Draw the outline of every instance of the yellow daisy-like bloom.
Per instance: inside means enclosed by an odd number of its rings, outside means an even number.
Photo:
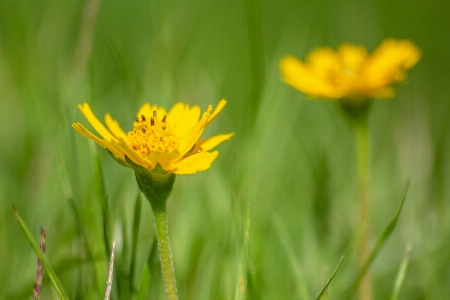
[[[356,101],[369,98],[386,98],[394,96],[394,89],[389,85],[403,80],[406,75],[406,71],[414,66],[419,60],[421,55],[420,51],[414,44],[407,40],[386,39],[370,56],[363,46],[348,44],[342,44],[337,51],[326,47],[316,49],[310,53],[304,63],[293,56],[287,56],[280,60],[280,67],[283,79],[286,83],[312,97],[321,97],[332,100],[345,98]]]
[[[226,104],[226,100],[221,100],[213,113],[211,104],[200,118],[201,111],[198,106],[190,107],[186,104],[176,103],[168,113],[164,108],[146,103],[140,108],[135,118],[133,130],[126,133],[122,130],[117,121],[113,120],[108,112],[105,116],[106,128],[95,116],[87,103],[78,106],[81,111],[92,126],[102,138],[102,140],[90,132],[81,123],[73,123],[72,126],[81,134],[107,149],[119,159],[122,164],[129,165],[126,161],[126,157],[134,163],[143,167],[149,171],[153,170],[158,164],[167,172],[178,174],[191,174],[208,169],[219,154],[219,151],[207,152],[222,142],[231,138],[235,133],[217,135],[203,140],[198,140],[205,129],[221,111]]]

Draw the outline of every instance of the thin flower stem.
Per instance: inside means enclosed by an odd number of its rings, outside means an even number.
[[[154,211],[156,231],[157,233],[158,248],[160,254],[161,266],[163,277],[166,295],[167,300],[174,300],[178,299],[176,283],[172,258],[168,233],[168,228],[166,214],[166,210],[158,210]]]
[[[358,250],[357,248],[358,263],[359,267],[363,267],[369,256],[369,245],[370,237],[369,220],[370,216],[369,209],[369,194],[368,190],[369,184],[369,177],[368,132],[368,122],[367,117],[365,117],[357,123],[357,141],[358,163],[358,188],[359,212],[358,227],[359,231],[358,238]],[[371,278],[369,273],[367,273],[362,280],[359,289],[360,299],[369,300],[373,300],[373,291]]]

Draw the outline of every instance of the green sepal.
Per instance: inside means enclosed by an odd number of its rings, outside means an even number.
[[[130,168],[132,167],[125,161],[116,155],[111,152],[110,150],[106,149],[113,159],[117,162],[123,166]]]
[[[151,205],[154,212],[165,212],[166,208],[166,203],[169,196],[172,190],[175,179],[175,174],[170,172],[165,171],[158,163],[154,169],[150,171],[145,168],[141,166],[136,164],[132,161],[126,156],[125,157],[126,161],[135,172],[136,179],[139,187],[141,191],[146,197],[149,201]]]
[[[373,100],[371,99],[362,99],[354,100],[345,98],[341,98],[338,102],[341,109],[350,119],[358,124],[364,123],[367,121],[370,110],[371,109]]]

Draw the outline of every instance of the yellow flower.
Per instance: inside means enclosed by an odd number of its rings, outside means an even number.
[[[403,80],[406,75],[406,71],[414,66],[419,60],[421,55],[420,51],[414,44],[407,40],[386,39],[370,56],[362,45],[343,44],[335,51],[326,47],[316,49],[310,53],[305,62],[303,62],[292,56],[287,56],[280,60],[280,67],[283,79],[286,83],[312,97],[321,97],[329,99],[345,99],[356,101],[369,98],[385,98],[394,96],[394,89],[389,85]]]
[[[217,135],[203,140],[199,140],[204,130],[220,112],[226,104],[226,100],[221,100],[213,113],[211,104],[200,118],[201,109],[197,106],[190,107],[186,104],[176,103],[168,113],[164,108],[146,103],[140,108],[135,118],[133,130],[126,133],[122,130],[117,121],[113,120],[108,112],[105,116],[105,121],[107,128],[98,120],[91,110],[88,104],[78,105],[81,111],[92,126],[103,139],[98,138],[78,122],[71,125],[81,134],[87,137],[108,150],[118,158],[122,164],[129,165],[126,161],[126,157],[134,163],[143,167],[149,171],[153,170],[158,163],[165,171],[176,174],[191,174],[208,169],[219,154],[219,151],[207,152],[222,142],[231,138],[235,133]]]

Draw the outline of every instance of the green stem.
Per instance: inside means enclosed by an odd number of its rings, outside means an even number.
[[[358,226],[359,230],[358,239],[358,248],[357,252],[358,260],[358,264],[360,268],[365,264],[369,256],[369,243],[370,239],[369,220],[370,216],[369,211],[369,195],[368,191],[369,173],[368,137],[368,117],[364,117],[356,124],[357,138],[358,166],[358,187],[359,213]],[[360,299],[370,300],[373,298],[372,285],[370,274],[366,273],[359,288]]]
[[[157,236],[158,247],[160,255],[161,265],[165,289],[167,300],[173,300],[178,299],[176,283],[173,264],[168,233],[168,228],[166,214],[166,210],[154,210],[155,223]]]
[[[251,104],[248,109],[252,111],[258,111],[259,109],[261,95],[264,77],[264,57],[261,24],[261,13],[260,0],[243,0],[247,24],[247,31],[249,46],[249,59],[251,74],[251,80],[249,100]],[[245,126],[247,131],[247,135],[251,133],[254,129],[256,120],[256,114],[249,113],[246,121],[249,126]]]

